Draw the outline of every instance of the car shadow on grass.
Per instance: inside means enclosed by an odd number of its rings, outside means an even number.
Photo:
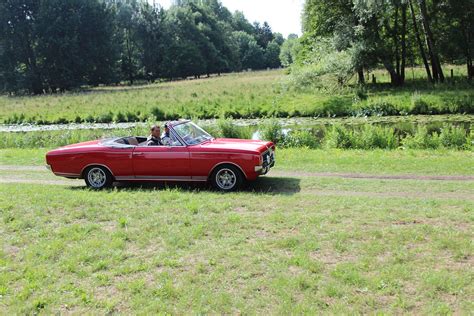
[[[276,195],[292,195],[301,191],[300,180],[301,179],[289,177],[261,177],[255,181],[244,184],[238,192],[265,194]],[[173,182],[121,182],[119,183],[114,183],[114,186],[109,191],[115,190],[124,191],[151,191],[173,189],[194,192],[198,191],[207,192],[220,192],[209,185],[211,184],[203,183]],[[91,190],[85,186],[83,187],[71,187],[70,190]]]

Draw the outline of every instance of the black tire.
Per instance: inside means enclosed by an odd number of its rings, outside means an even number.
[[[113,177],[107,168],[100,166],[91,166],[85,170],[84,174],[84,178],[86,185],[90,188],[98,190],[106,188],[111,187],[113,183]]]
[[[236,167],[232,165],[221,165],[216,168],[211,175],[210,180],[213,187],[218,190],[224,192],[230,192],[238,190],[242,185],[244,181],[244,177],[241,171]]]

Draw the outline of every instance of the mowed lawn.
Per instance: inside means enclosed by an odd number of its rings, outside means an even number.
[[[474,210],[474,179],[473,152],[387,151],[321,151],[281,150],[278,154],[278,165],[273,172],[239,193],[221,194],[203,186],[169,185],[123,186],[99,193],[85,189],[82,181],[61,180],[38,168],[45,150],[0,150],[0,187],[0,313],[150,313],[289,314],[325,312],[330,313],[447,313],[468,314],[474,310],[473,232]],[[406,180],[377,178],[353,179],[335,175],[315,176],[316,172],[381,175],[411,174],[416,176]],[[430,180],[418,176],[444,175],[465,177],[458,179]]]

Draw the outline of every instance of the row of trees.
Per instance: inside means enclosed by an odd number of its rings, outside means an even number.
[[[427,79],[432,82],[443,82],[445,78],[441,63],[466,63],[470,80],[474,75],[473,61],[474,47],[474,0],[336,0],[332,1],[320,0],[307,0],[304,9],[304,35],[301,41],[303,48],[299,55],[300,62],[311,62],[320,44],[329,42],[335,52],[345,52],[350,59],[351,70],[359,75],[359,81],[364,83],[364,71],[383,65],[390,74],[392,84],[399,86],[405,83],[405,68],[410,64],[424,65]]]
[[[280,67],[280,48],[284,41],[281,34],[273,33],[269,24],[250,23],[241,12],[232,13],[217,0],[178,0],[167,10],[144,0],[4,0],[0,4],[0,90],[11,92],[26,91],[37,94],[48,92],[62,91],[85,85],[109,84],[125,81],[168,79],[207,75],[225,72]]]

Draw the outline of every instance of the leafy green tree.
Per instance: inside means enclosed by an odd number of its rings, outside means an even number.
[[[264,54],[265,62],[266,67],[271,68],[278,68],[281,66],[280,57],[279,59],[280,53],[280,46],[277,41],[273,40],[275,41],[270,42],[267,47]]]
[[[274,35],[270,26],[267,22],[264,22],[262,26],[260,26],[260,23],[256,22],[254,24],[255,33],[255,37],[258,44],[260,46],[265,49],[266,49],[269,43],[274,40]]]
[[[263,69],[265,65],[264,62],[264,51],[262,47],[258,45],[255,39],[250,35],[246,33],[241,31],[237,31],[232,34],[233,39],[235,47],[237,47],[239,55],[239,64],[236,70],[255,69]]]
[[[294,36],[290,35],[286,41],[281,45],[281,49],[279,57],[281,63],[284,67],[288,67],[296,61],[297,57],[300,47],[300,43],[297,35],[293,34]]]

